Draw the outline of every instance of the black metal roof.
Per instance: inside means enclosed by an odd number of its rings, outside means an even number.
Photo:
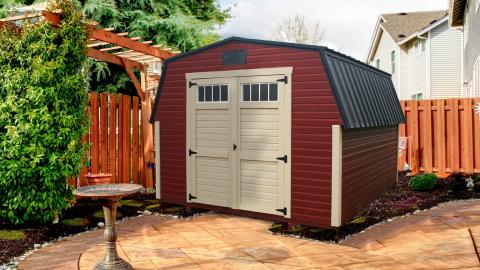
[[[345,128],[359,128],[378,127],[395,126],[405,121],[403,113],[390,75],[371,66],[339,53],[328,49],[321,49],[322,60],[325,68],[343,120]]]
[[[152,124],[155,120],[155,117],[165,77],[168,70],[168,64],[191,55],[200,53],[208,49],[221,46],[230,42],[239,42],[259,44],[280,47],[287,47],[308,50],[319,51],[325,67],[345,128],[361,128],[394,126],[404,122],[404,116],[391,79],[391,75],[355,59],[322,46],[252,39],[236,37],[231,37],[198,49],[169,58],[164,63],[161,77],[150,121]]]

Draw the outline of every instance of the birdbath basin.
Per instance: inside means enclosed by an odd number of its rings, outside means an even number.
[[[103,184],[101,185],[84,186],[76,189],[74,193],[77,197],[85,197],[99,199],[102,201],[105,221],[105,226],[104,237],[106,248],[106,254],[103,260],[96,265],[94,269],[100,270],[107,269],[134,269],[131,265],[121,258],[118,255],[116,248],[117,233],[115,227],[117,209],[118,201],[122,198],[126,196],[141,192],[144,188],[142,186],[134,184]]]

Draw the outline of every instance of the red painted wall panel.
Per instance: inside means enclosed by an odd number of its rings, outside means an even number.
[[[161,127],[161,188],[163,200],[178,203],[186,203],[186,197],[186,83],[185,74],[193,72],[218,71],[260,68],[287,67],[293,67],[292,82],[292,150],[291,165],[292,197],[291,222],[317,226],[330,226],[331,174],[331,125],[342,124],[339,112],[318,52],[307,50],[246,43],[232,42],[185,58],[169,64],[164,83],[157,114]],[[222,52],[237,50],[247,50],[247,64],[231,66],[222,66]]]
[[[363,207],[374,200],[387,189],[394,184],[397,178],[397,172],[396,168],[397,160],[397,141],[398,131],[397,127],[386,127],[388,128],[366,129],[352,129],[344,130],[342,140],[343,140],[342,151],[343,156],[342,169],[342,222],[347,222]]]

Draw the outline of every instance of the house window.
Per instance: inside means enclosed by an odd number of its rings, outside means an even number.
[[[380,69],[380,59],[377,59],[375,65],[377,69]]]
[[[228,102],[228,85],[202,85],[198,87],[197,94],[197,101],[200,103]]]
[[[413,55],[416,56],[421,54],[426,51],[426,39],[416,39],[413,44]]]
[[[391,72],[393,75],[396,71],[396,65],[395,67],[396,61],[396,54],[395,50],[392,50],[391,53]]]
[[[422,93],[418,93],[413,95],[412,94],[412,99],[415,100],[421,100],[422,98]]]
[[[278,83],[253,83],[251,84],[242,84],[242,101],[246,102],[263,101],[278,101]]]

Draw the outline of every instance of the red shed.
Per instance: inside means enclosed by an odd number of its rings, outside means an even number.
[[[157,125],[159,158],[157,184],[163,201],[298,224],[323,227],[338,226],[350,220],[359,209],[372,201],[396,180],[397,142],[398,126],[404,118],[390,75],[347,56],[324,47],[232,37],[205,47],[169,59],[165,62],[151,120]]]

